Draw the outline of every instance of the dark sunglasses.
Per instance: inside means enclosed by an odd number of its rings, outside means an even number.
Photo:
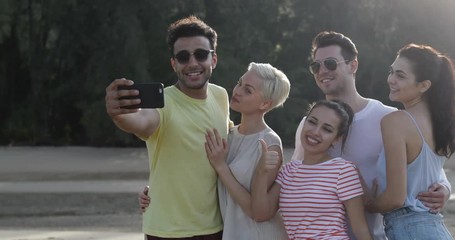
[[[180,51],[176,54],[173,57],[181,64],[185,64],[189,62],[191,55],[194,55],[195,59],[199,62],[202,62],[207,60],[209,54],[214,52],[214,50],[198,49],[191,53],[189,51],[185,50]]]
[[[322,62],[327,69],[331,71],[333,71],[337,69],[338,64],[348,62],[351,60],[346,60],[338,61],[335,59],[326,59],[323,61]],[[321,61],[315,61],[311,63],[309,69],[312,74],[314,74],[318,73],[321,67]]]

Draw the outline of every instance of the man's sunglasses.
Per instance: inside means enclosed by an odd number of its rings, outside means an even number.
[[[189,62],[191,55],[194,55],[195,59],[199,62],[202,62],[207,60],[209,54],[214,52],[214,50],[198,49],[191,53],[189,51],[185,50],[180,51],[176,54],[173,57],[181,64],[185,64]]]
[[[338,64],[348,62],[351,60],[346,60],[338,61],[335,59],[327,59],[323,61],[322,62],[327,69],[331,71],[333,71],[337,69]],[[313,74],[317,74],[319,71],[321,67],[321,61],[317,61],[319,60],[312,62],[309,67],[310,72]]]

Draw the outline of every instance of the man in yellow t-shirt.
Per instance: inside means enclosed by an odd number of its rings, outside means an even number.
[[[174,22],[168,29],[168,44],[172,55],[171,64],[179,79],[175,85],[165,88],[164,93],[165,106],[160,109],[127,109],[121,107],[138,104],[140,100],[134,99],[119,99],[120,97],[138,95],[137,90],[117,90],[120,85],[132,85],[133,81],[122,78],[114,80],[106,89],[106,109],[113,122],[123,131],[134,134],[146,142],[150,161],[150,172],[149,181],[151,202],[143,217],[143,230],[147,239],[183,238],[188,239],[221,239],[222,223],[218,203],[216,185],[217,177],[206,156],[204,145],[206,130],[215,128],[226,137],[228,128],[229,118],[228,95],[224,88],[209,83],[209,79],[217,63],[216,47],[217,35],[213,29],[196,17],[192,16]]]

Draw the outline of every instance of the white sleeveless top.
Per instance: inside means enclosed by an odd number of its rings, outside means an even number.
[[[422,134],[420,129],[412,115],[405,111],[403,112],[407,113],[414,123],[422,140],[422,146],[421,151],[414,161],[407,165],[407,196],[405,201],[403,207],[408,207],[415,211],[422,212],[430,210],[421,201],[416,198],[419,192],[427,191],[430,185],[436,182],[441,182],[443,179],[443,166],[447,158],[446,157],[435,154],[428,144],[426,142]],[[385,191],[387,181],[386,180],[386,162],[384,149],[382,149],[378,162],[378,176],[379,190],[381,193]]]

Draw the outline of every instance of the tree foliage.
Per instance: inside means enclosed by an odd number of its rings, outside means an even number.
[[[455,3],[450,0],[431,1],[425,0],[322,0],[318,1],[300,0],[173,0],[161,1],[139,0],[132,1],[118,0],[45,0],[0,0],[0,102],[0,144],[122,146],[135,146],[143,144],[134,137],[117,129],[107,116],[104,106],[105,87],[115,78],[126,77],[137,82],[159,81],[167,86],[175,83],[175,76],[169,64],[170,55],[165,41],[167,25],[179,18],[193,14],[203,19],[217,31],[219,36],[218,56],[219,62],[211,81],[224,87],[231,92],[239,77],[245,72],[249,62],[268,62],[284,71],[291,81],[291,94],[284,107],[274,110],[267,115],[267,122],[282,138],[285,145],[293,145],[295,129],[307,109],[308,103],[323,97],[317,88],[308,69],[312,38],[320,31],[332,30],[344,33],[355,42],[359,51],[360,68],[357,74],[357,88],[362,95],[378,99],[392,105],[387,98],[388,90],[386,82],[388,68],[400,47],[409,42],[427,43],[455,58],[455,16],[452,12],[455,7]],[[237,124],[240,116],[232,111],[232,118]]]

